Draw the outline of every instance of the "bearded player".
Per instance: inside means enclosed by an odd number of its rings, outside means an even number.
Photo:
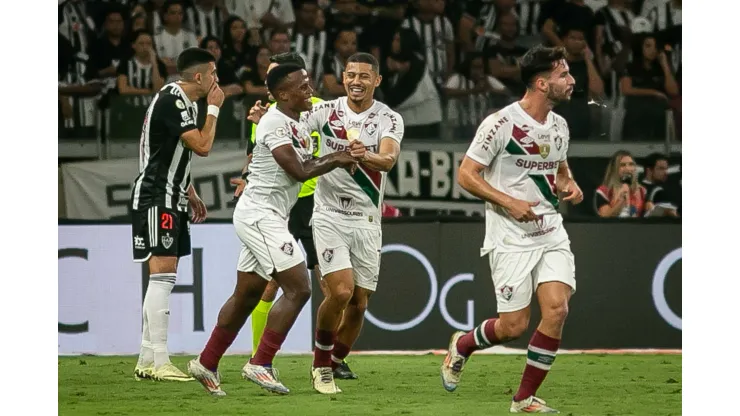
[[[373,99],[374,90],[381,84],[378,61],[371,55],[366,53],[356,53],[349,58],[342,78],[347,96],[319,104],[300,118],[310,130],[321,132],[320,155],[323,156],[347,150],[353,141],[360,141],[364,146],[350,153],[361,162],[352,176],[346,171],[333,171],[318,179],[315,194],[315,207],[312,221],[314,240],[325,287],[325,297],[318,309],[312,378],[314,389],[323,394],[335,394],[340,392],[334,381],[334,369],[338,368],[349,353],[361,330],[369,299],[377,288],[381,249],[381,208],[386,177],[397,161],[404,129],[401,116],[384,104]]]
[[[574,257],[570,249],[570,241],[558,211],[559,193],[565,194],[563,201],[582,202],[583,194],[573,178],[567,163],[569,136],[566,120],[550,111],[557,103],[569,101],[575,82],[569,71],[564,50],[559,48],[534,47],[523,56],[520,65],[522,79],[527,85],[527,91],[521,100],[486,118],[481,124],[459,168],[458,181],[463,188],[486,202],[486,233],[481,255],[488,255],[497,302],[498,318],[488,319],[468,333],[458,332],[453,334],[447,355],[441,367],[443,387],[450,392],[456,389],[464,367],[473,352],[519,338],[529,328],[531,296],[536,293],[543,317],[529,342],[526,365],[519,388],[511,403],[510,413],[558,413],[535,395],[551,367],[560,345],[570,297],[576,291]]]

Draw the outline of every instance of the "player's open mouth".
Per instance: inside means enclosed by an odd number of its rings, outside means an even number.
[[[351,93],[356,94],[360,94],[364,93],[365,89],[361,87],[350,87],[349,89]]]

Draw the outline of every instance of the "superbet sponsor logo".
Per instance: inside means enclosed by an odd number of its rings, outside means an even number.
[[[526,169],[535,170],[549,170],[556,169],[559,165],[559,161],[533,161],[521,159],[517,159],[515,163],[516,166]]]

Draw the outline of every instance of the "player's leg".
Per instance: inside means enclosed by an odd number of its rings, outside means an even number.
[[[505,253],[494,251],[489,254],[489,260],[495,292],[499,317],[486,320],[472,330],[467,333],[460,331],[454,333],[449,344],[448,351],[441,368],[441,373],[443,385],[446,390],[451,392],[456,389],[466,362],[475,351],[502,344],[520,337],[526,330],[529,324],[530,314],[530,304],[533,292],[532,272],[542,254],[542,250],[528,252],[512,253]]]
[[[279,288],[277,281],[271,280],[267,285],[263,293],[259,302],[252,313],[252,357],[256,353],[260,340],[264,332],[267,320],[267,317],[275,299]]]
[[[202,384],[208,393],[215,396],[224,396],[225,394],[220,387],[220,375],[218,371],[218,366],[221,359],[234,340],[259,301],[262,294],[268,283],[269,277],[263,272],[251,251],[243,243],[237,267],[237,282],[234,292],[222,307],[218,315],[217,323],[205,347],[198,357],[191,361],[188,365],[189,373]]]
[[[190,254],[190,239],[187,213],[156,206],[149,208],[146,212],[146,218],[141,218],[138,225],[146,227],[136,230],[145,235],[147,255],[139,260],[147,261],[149,270],[149,280],[144,300],[143,311],[146,317],[149,333],[149,340],[153,352],[154,368],[151,376],[154,380],[163,381],[189,381],[193,379],[175,367],[170,361],[167,348],[167,340],[169,321],[169,300],[175,284],[178,259]]]
[[[511,407],[511,412],[532,413],[536,412],[553,411],[543,401],[534,396],[547,375],[554,361],[559,348],[563,329],[568,312],[568,303],[575,290],[575,269],[573,256],[567,241],[557,247],[546,251],[533,271],[533,278],[537,285],[537,296],[542,314],[542,319],[529,342],[527,358],[527,362],[518,391],[514,397]]]
[[[312,381],[314,389],[323,394],[334,394],[339,392],[334,382],[331,357],[336,331],[341,321],[343,312],[351,299],[354,289],[354,278],[350,256],[348,238],[335,225],[323,220],[314,220],[313,224],[314,240],[323,282],[325,296],[316,313],[316,331],[314,347],[314,358],[312,366]]]
[[[332,354],[332,365],[335,378],[344,379],[354,379],[359,378],[351,370],[345,360],[355,342],[358,338],[364,322],[364,318],[371,295],[376,291],[378,282],[382,244],[382,234],[380,228],[375,229],[353,229],[351,244],[351,261],[353,268],[355,287],[352,298],[344,311],[342,320],[337,332],[337,337]]]
[[[308,274],[303,254],[282,220],[282,219],[266,216],[255,223],[251,229],[251,235],[255,244],[251,246],[263,270],[268,271],[284,292],[274,303],[268,315],[266,327],[255,354],[245,365],[242,370],[243,377],[272,392],[286,394],[290,391],[279,381],[273,368],[273,360],[298,316],[310,297],[310,288]]]
[[[149,227],[149,220],[150,214],[148,210],[142,211],[133,211],[131,219],[133,242],[133,258],[134,262],[147,262],[151,257],[150,244],[153,232]],[[151,342],[149,324],[145,306],[146,302],[146,297],[142,306],[142,338],[139,357],[134,372],[134,379],[138,381],[144,379],[151,379],[154,369],[154,354]]]

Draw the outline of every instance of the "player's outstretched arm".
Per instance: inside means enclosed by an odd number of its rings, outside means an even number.
[[[337,168],[351,168],[357,165],[357,161],[347,152],[336,152],[320,158],[312,159],[308,161],[302,161],[290,143],[272,149],[273,157],[281,168],[290,176],[296,180],[302,182],[329,172]]]
[[[359,160],[365,166],[378,171],[388,172],[394,167],[400,153],[400,144],[395,139],[389,138],[383,138],[380,143],[379,153],[368,152],[365,148],[359,141],[354,141],[351,146],[351,155]]]
[[[465,156],[458,171],[458,183],[461,187],[480,199],[505,208],[517,221],[526,222],[536,220],[537,217],[530,207],[537,206],[540,202],[531,202],[519,200],[499,191],[486,182],[480,174],[487,167],[467,156]]]

